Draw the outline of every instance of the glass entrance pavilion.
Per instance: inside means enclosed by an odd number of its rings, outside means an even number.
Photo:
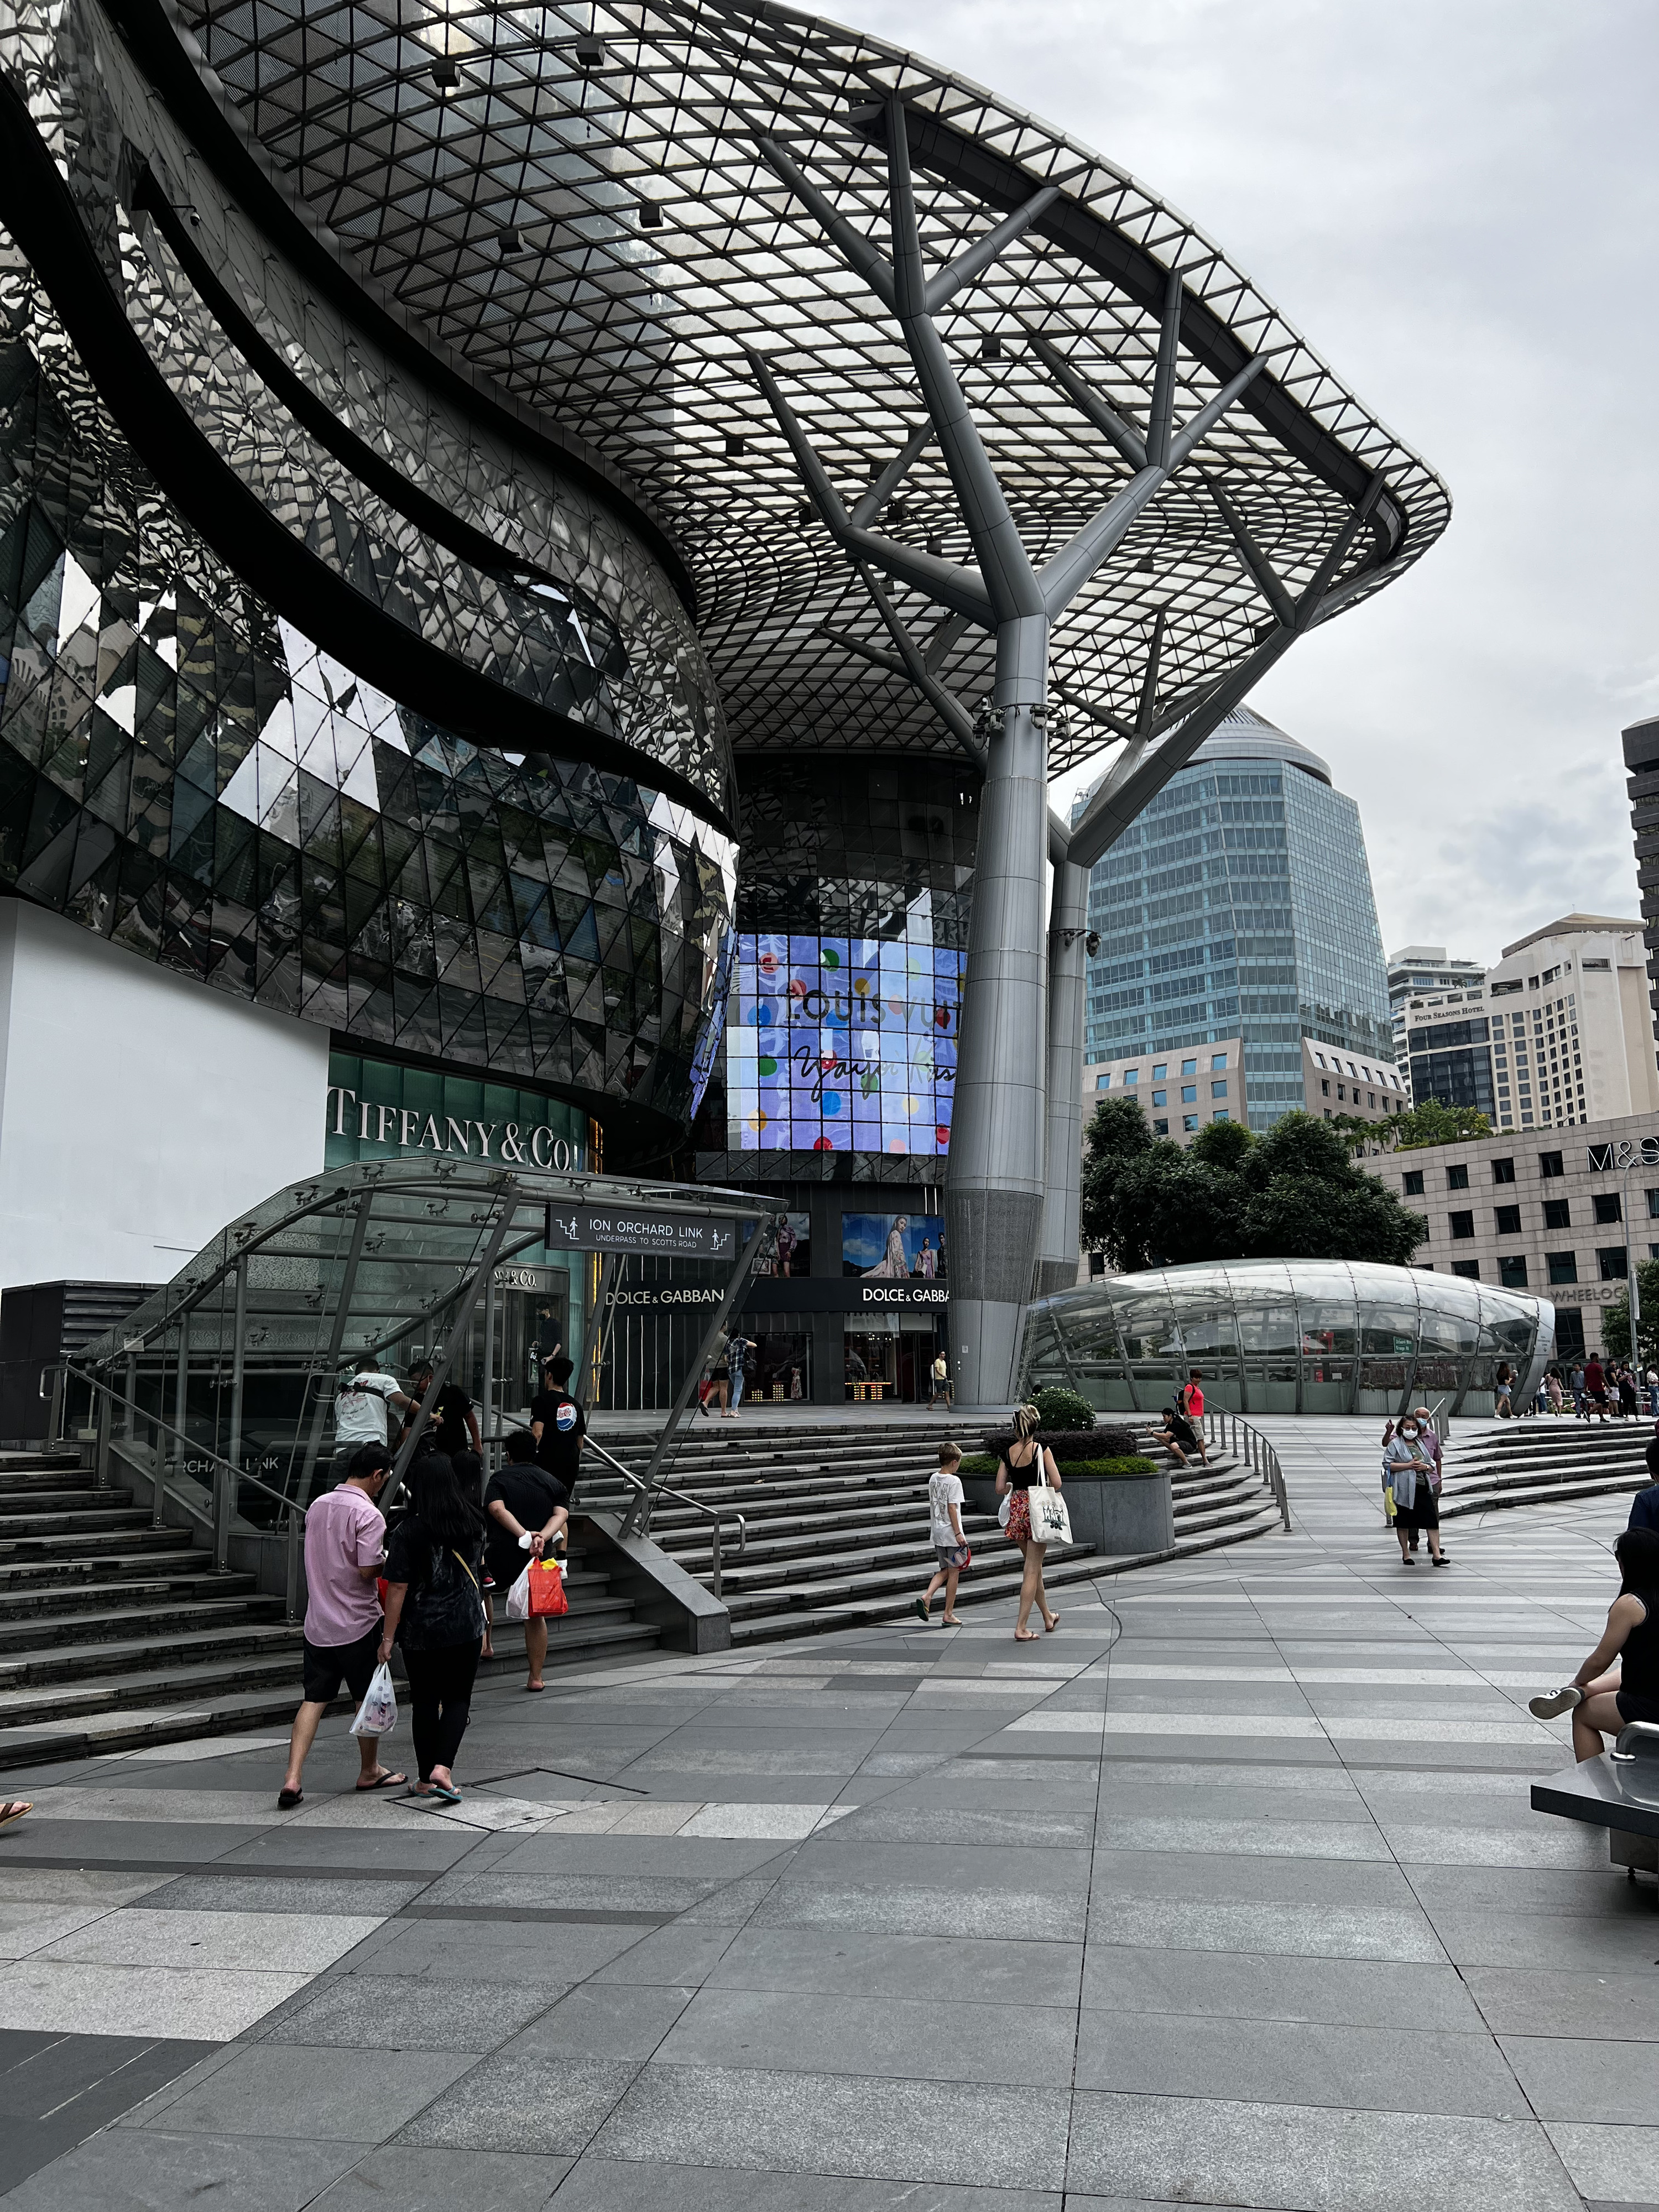
[[[1243,1413],[1396,1413],[1420,1402],[1443,1403],[1448,1413],[1491,1414],[1496,1365],[1506,1362],[1520,1380],[1517,1406],[1530,1397],[1554,1351],[1554,1309],[1547,1301],[1425,1270],[1323,1261],[1237,1261],[1198,1264],[1113,1278],[1057,1293],[1031,1306],[1025,1342],[1024,1389],[1063,1382],[1102,1410],[1158,1411],[1194,1368],[1201,1370],[1206,1401]]]

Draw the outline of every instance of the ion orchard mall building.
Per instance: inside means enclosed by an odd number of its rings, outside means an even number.
[[[1088,869],[1297,636],[1386,585],[1443,529],[1447,495],[1212,241],[1106,160],[927,62],[775,5],[504,7],[393,0],[17,0],[0,29],[0,1242],[7,1284],[152,1285],[269,1192],[333,1165],[425,1152],[750,1184],[785,1201],[790,1227],[748,1310],[765,1387],[838,1401],[851,1363],[902,1393],[945,1340],[966,1398],[1006,1393],[1028,1297],[1074,1274]],[[648,1404],[702,1285],[647,1261],[629,1272],[609,1392]],[[581,1350],[589,1278],[576,1255],[522,1254],[522,1361],[553,1331]],[[1079,822],[1050,814],[1047,779],[1098,756],[1103,774]]]

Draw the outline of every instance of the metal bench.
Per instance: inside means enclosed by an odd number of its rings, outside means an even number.
[[[1607,1830],[1610,1863],[1625,1868],[1632,1882],[1638,1869],[1659,1875],[1659,1724],[1641,1722],[1627,1724],[1619,1734],[1613,1751],[1531,1785],[1530,1802],[1534,1810]]]

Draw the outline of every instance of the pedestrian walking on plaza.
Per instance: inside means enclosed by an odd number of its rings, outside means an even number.
[[[1047,1632],[1058,1628],[1060,1615],[1050,1609],[1042,1575],[1047,1545],[1033,1541],[1030,1510],[1030,1491],[1045,1481],[1057,1490],[1062,1486],[1052,1454],[1036,1438],[1041,1416],[1035,1406],[1028,1404],[1018,1408],[1014,1419],[1014,1437],[1000,1461],[996,1480],[997,1492],[1008,1497],[1007,1537],[1022,1553],[1025,1562],[1014,1633],[1015,1640],[1038,1640],[1026,1625],[1034,1602],[1042,1616]]]
[[[568,1528],[568,1491],[538,1462],[537,1439],[527,1429],[510,1434],[506,1442],[507,1462],[490,1480],[484,1500],[488,1520],[485,1565],[496,1587],[509,1589],[532,1558],[541,1559],[552,1550]],[[528,1674],[526,1691],[542,1692],[548,1639],[547,1618],[532,1616],[524,1623]]]
[[[951,1390],[945,1353],[941,1350],[937,1353],[931,1368],[929,1407],[930,1412],[942,1401],[945,1410],[951,1410]]]
[[[337,1449],[346,1460],[362,1443],[386,1445],[390,1442],[391,1409],[411,1410],[415,1401],[403,1391],[395,1376],[383,1370],[373,1352],[364,1352],[356,1359],[351,1377],[337,1388],[332,1405]],[[337,1461],[337,1471],[343,1475],[345,1468]]]
[[[483,1510],[483,1461],[481,1453],[466,1450],[453,1454],[452,1462],[463,1497]],[[487,1565],[482,1578],[484,1628],[480,1656],[482,1662],[495,1656],[493,1640],[493,1596],[494,1584]]]
[[[1440,1547],[1438,1504],[1439,1474],[1435,1462],[1423,1442],[1423,1427],[1418,1414],[1405,1415],[1384,1450],[1385,1476],[1395,1499],[1395,1527],[1403,1565],[1414,1565],[1411,1538],[1419,1532],[1426,1534],[1433,1564],[1437,1568],[1449,1564]]]
[[[1564,1401],[1564,1391],[1559,1370],[1552,1366],[1547,1371],[1545,1380],[1545,1389],[1550,1413],[1558,1415],[1561,1413]]]
[[[1618,1381],[1620,1418],[1639,1418],[1640,1408],[1636,1376],[1627,1364],[1620,1366]]]
[[[468,1720],[484,1623],[481,1591],[483,1520],[462,1492],[449,1458],[433,1452],[416,1460],[410,1474],[410,1508],[392,1534],[386,1568],[388,1584],[385,1622],[377,1656],[387,1662],[395,1643],[402,1650],[412,1700],[412,1734],[419,1778],[408,1794],[459,1802],[452,1770]]]
[[[530,1411],[529,1431],[534,1440],[536,1461],[562,1489],[566,1508],[574,1501],[587,1425],[584,1407],[568,1390],[574,1364],[566,1357],[550,1358],[544,1366],[544,1388],[533,1401]]]
[[[723,1331],[716,1339],[710,1365],[711,1387],[710,1403],[717,1401],[721,1418],[729,1417],[730,1370],[729,1365],[729,1339]]]
[[[1593,1353],[1584,1366],[1584,1395],[1589,1406],[1603,1423],[1607,1419],[1608,1393],[1605,1371],[1598,1358]]]
[[[1507,1364],[1500,1362],[1496,1368],[1494,1379],[1495,1388],[1494,1415],[1500,1418],[1510,1418],[1512,1413],[1512,1371]]]
[[[962,1526],[961,1508],[966,1496],[959,1474],[960,1450],[948,1440],[939,1446],[939,1469],[929,1480],[930,1538],[934,1548],[938,1569],[922,1596],[914,1601],[923,1623],[929,1622],[932,1597],[943,1587],[945,1593],[944,1625],[961,1626],[955,1609],[958,1578],[971,1561],[971,1553]]]
[[[727,1361],[730,1381],[730,1413],[734,1419],[738,1416],[745,1384],[747,1364],[753,1349],[740,1325],[727,1340]]]
[[[1621,1575],[1620,1591],[1609,1610],[1603,1636],[1571,1683],[1554,1692],[1529,1700],[1529,1710],[1539,1718],[1551,1718],[1571,1711],[1575,1757],[1582,1763],[1603,1753],[1603,1737],[1634,1722],[1659,1723],[1659,1531],[1630,1528],[1615,1540],[1613,1551]]]
[[[1569,1375],[1568,1388],[1574,1401],[1576,1418],[1587,1418],[1585,1411],[1585,1391],[1584,1371],[1582,1364],[1576,1363]]]
[[[305,1517],[304,1559],[308,1601],[303,1630],[302,1700],[292,1726],[287,1769],[277,1802],[280,1809],[291,1810],[303,1802],[302,1771],[324,1713],[343,1684],[360,1705],[379,1661],[383,1623],[377,1589],[386,1541],[386,1522],[375,1502],[391,1472],[392,1455],[383,1440],[358,1446],[344,1481],[311,1504]],[[380,1763],[378,1737],[357,1738],[360,1764],[356,1789],[367,1792],[406,1783],[406,1774],[388,1772]]]

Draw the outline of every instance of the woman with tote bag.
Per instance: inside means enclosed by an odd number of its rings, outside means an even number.
[[[1042,1575],[1048,1542],[1070,1540],[1069,1519],[1060,1493],[1061,1482],[1051,1453],[1036,1438],[1041,1416],[1034,1404],[1018,1407],[1014,1419],[1015,1437],[998,1465],[996,1492],[1008,1494],[1007,1538],[1022,1550],[1025,1564],[1014,1635],[1017,1641],[1038,1640],[1026,1625],[1033,1603],[1037,1605],[1049,1633],[1058,1627],[1060,1616],[1050,1609]]]

